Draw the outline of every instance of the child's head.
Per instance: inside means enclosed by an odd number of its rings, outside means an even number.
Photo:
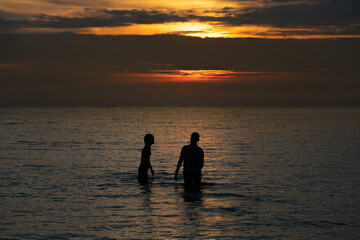
[[[154,144],[154,136],[151,134],[146,134],[144,138],[144,141],[145,145],[150,145]]]

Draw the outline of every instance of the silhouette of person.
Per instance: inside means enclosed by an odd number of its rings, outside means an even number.
[[[138,177],[139,181],[144,182],[146,182],[148,178],[148,170],[150,169],[152,175],[154,175],[154,170],[153,170],[150,162],[151,150],[151,145],[154,144],[154,136],[151,134],[146,134],[144,138],[145,147],[142,149],[141,157],[141,161],[140,165],[138,169]]]
[[[199,133],[195,132],[191,134],[190,144],[183,147],[181,151],[180,157],[178,161],[177,168],[175,172],[175,180],[177,181],[178,172],[183,162],[184,162],[183,171],[184,181],[186,189],[192,188],[199,189],[201,184],[201,171],[203,167],[204,163],[204,153],[202,148],[197,145],[197,143],[200,139]]]

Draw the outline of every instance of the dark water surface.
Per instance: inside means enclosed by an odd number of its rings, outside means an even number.
[[[31,239],[111,239],[172,239],[176,238],[209,239],[360,239],[360,108],[117,108],[100,108],[0,108],[0,238]],[[198,192],[185,192],[182,181],[174,182],[173,177],[181,147],[189,142],[190,133],[197,130],[201,135],[200,146],[205,150],[205,163],[202,189]],[[147,132],[155,135],[151,160],[156,174],[147,185],[139,184],[136,177],[143,143],[143,137]]]

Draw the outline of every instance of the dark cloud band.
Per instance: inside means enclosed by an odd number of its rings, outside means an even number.
[[[196,104],[214,106],[221,105],[268,106],[360,106],[360,77],[359,61],[360,49],[360,39],[316,40],[270,39],[206,39],[169,35],[141,36],[103,36],[70,34],[0,34],[0,105],[97,105],[105,103],[131,105],[171,105]],[[194,70],[212,71],[215,78],[228,77],[232,81],[204,82],[190,82],[186,83],[159,81],[157,74],[187,75]],[[224,70],[218,72],[212,70]]]

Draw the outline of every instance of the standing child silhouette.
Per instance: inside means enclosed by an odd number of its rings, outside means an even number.
[[[138,169],[138,177],[139,181],[146,182],[148,178],[148,170],[150,169],[152,175],[154,175],[154,170],[153,170],[150,162],[151,150],[151,145],[154,144],[154,136],[151,134],[146,134],[144,138],[145,147],[142,149],[141,157],[141,161],[140,165]]]

